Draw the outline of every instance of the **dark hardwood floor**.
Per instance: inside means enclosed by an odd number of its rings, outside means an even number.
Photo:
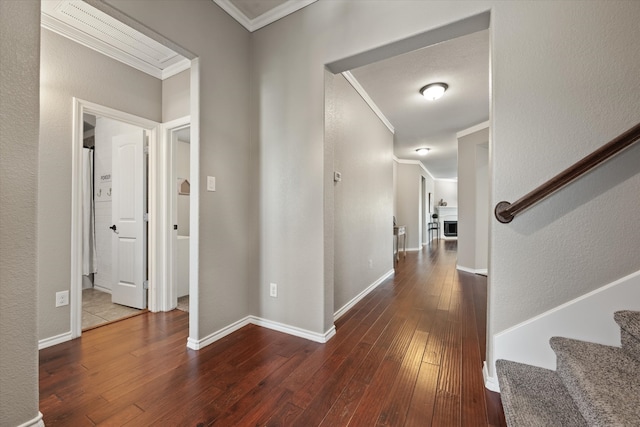
[[[148,313],[85,332],[81,338],[40,351],[40,408],[47,426],[129,425],[134,426],[347,426],[506,426],[499,395],[485,390],[481,371],[485,348],[486,278],[456,271],[456,241],[441,241],[418,252],[410,252],[399,263],[395,276],[382,284],[336,322],[337,334],[327,344],[319,344],[253,325],[247,326],[199,351],[187,350],[188,313],[175,310],[168,313]]]

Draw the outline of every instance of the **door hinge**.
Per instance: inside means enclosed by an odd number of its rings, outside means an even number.
[[[149,282],[150,281],[147,280],[143,281],[143,288],[146,290],[150,289],[149,288]]]
[[[144,147],[144,152],[147,156],[149,153],[149,146],[147,145],[145,146]]]
[[[143,216],[143,218],[145,222],[149,222],[150,218],[150,214],[149,213],[145,213]]]

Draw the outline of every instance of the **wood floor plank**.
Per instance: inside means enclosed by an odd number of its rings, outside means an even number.
[[[418,376],[413,392],[411,401],[407,415],[405,425],[409,426],[430,425],[433,415],[439,370],[439,366],[424,362],[422,362],[419,369]]]
[[[246,326],[198,351],[187,349],[188,314],[183,312],[148,313],[84,332],[81,338],[42,350],[39,355],[40,407],[46,426],[122,425],[141,426],[347,426],[506,426],[499,395],[485,390],[481,370],[485,352],[486,277],[456,271],[456,242],[442,240],[415,252],[411,252],[397,264],[395,274],[373,290],[336,322],[337,334],[324,345],[253,325]]]

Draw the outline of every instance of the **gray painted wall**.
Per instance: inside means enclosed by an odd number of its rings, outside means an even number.
[[[258,161],[259,151],[250,138],[251,109],[250,62],[250,34],[225,12],[209,0],[195,0],[186,2],[146,0],[106,0],[109,4],[200,58],[200,146],[199,159],[200,183],[206,183],[206,176],[216,176],[217,192],[206,192],[206,185],[200,185],[199,203],[199,319],[196,339],[205,337],[248,315],[258,313],[257,285],[259,281],[259,248]],[[195,229],[191,222],[191,237]]]
[[[411,1],[345,2],[321,0],[253,34],[255,91],[259,108],[253,135],[261,151],[262,247],[263,285],[273,278],[286,282],[292,299],[269,302],[266,312],[297,326],[323,331],[330,322],[323,308],[323,242],[323,65],[491,9],[492,91],[492,207],[496,200],[513,200],[637,122],[639,114],[640,51],[634,47],[640,31],[635,20],[640,10],[639,2],[503,2],[499,1],[415,2]],[[637,189],[640,183],[636,148],[508,225],[492,225],[489,331],[498,332],[638,269],[638,204]],[[611,207],[616,218],[611,222]]]
[[[36,1],[1,1],[0,7],[0,122],[0,344],[0,426],[16,426],[36,419],[38,415],[37,273],[37,231],[35,226],[37,213],[38,171],[39,72],[40,18],[40,4]]]
[[[167,122],[190,115],[190,70],[186,70],[162,81],[162,121]]]
[[[325,145],[334,145],[334,169],[342,174],[342,181],[333,184],[335,209],[334,214],[335,224],[334,245],[335,249],[334,312],[343,307],[361,292],[393,268],[392,255],[393,178],[392,173],[393,135],[341,74],[333,76],[333,82],[327,89],[327,97],[332,106],[326,113]]]
[[[160,122],[162,109],[162,88],[161,81],[83,46],[57,34],[43,29],[41,39],[41,86],[38,216],[39,326],[40,340],[70,331],[70,306],[55,308],[55,292],[70,289],[71,218],[72,128],[72,98],[75,97],[139,116]]]
[[[487,269],[489,206],[488,183],[488,155],[489,129],[486,128],[458,139],[458,246],[457,265],[468,269],[475,270]]]
[[[423,219],[422,204],[422,196],[427,198],[425,205],[428,211],[428,192],[434,193],[434,181],[424,170],[420,165],[394,162],[396,171],[394,188],[395,198],[395,208],[397,224],[406,226],[407,248],[417,249],[422,247],[423,238],[422,223]],[[422,195],[422,181],[423,176],[426,181],[426,190],[427,196]]]
[[[437,207],[440,200],[447,203],[448,207],[458,207],[458,183],[455,181],[435,180],[435,206]]]
[[[203,336],[253,312],[320,332],[330,328],[333,304],[323,278],[324,232],[324,64],[486,11],[491,9],[492,89],[491,205],[500,200],[514,200],[637,122],[640,112],[640,55],[639,1],[578,2],[424,1],[339,2],[322,0],[251,35],[209,1],[172,2],[108,0],[127,13],[200,56],[202,63],[201,177],[214,170],[221,188],[216,194],[200,193],[200,329]],[[489,336],[638,269],[640,196],[640,146],[636,146],[507,225],[491,223]],[[2,233],[20,231],[25,246],[7,248],[2,234],[2,285],[15,283],[15,292],[2,295],[2,338],[12,340],[7,358],[2,357],[2,409],[10,406],[17,423],[34,415],[37,396],[34,289],[35,190],[37,101],[37,7],[33,2],[2,2],[2,59],[22,53],[25,62],[3,62],[1,86],[13,103],[22,119],[17,130],[15,116],[2,119],[3,174],[6,158],[22,167],[15,177],[22,185],[5,191],[3,175],[3,211]],[[286,297],[265,303],[267,281],[273,278],[285,282]],[[49,249],[60,241],[49,235],[44,244]],[[262,306],[253,300],[259,284]],[[67,268],[67,258],[54,267]],[[4,204],[14,196],[19,203]],[[55,315],[56,325],[66,319]]]

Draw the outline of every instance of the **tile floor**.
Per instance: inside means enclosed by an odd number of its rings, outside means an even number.
[[[187,295],[182,297],[178,298],[178,302],[177,309],[185,312],[189,312],[189,295]]]
[[[83,289],[82,302],[83,309],[82,318],[82,328],[83,330],[103,324],[141,313],[143,310],[128,307],[117,304],[111,303],[111,294],[99,291],[93,288]]]

